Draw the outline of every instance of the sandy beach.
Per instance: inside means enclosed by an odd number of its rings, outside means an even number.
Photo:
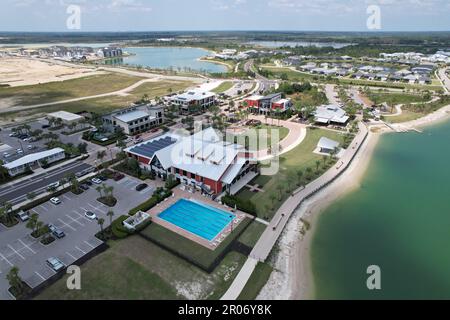
[[[312,299],[314,295],[314,285],[311,267],[310,254],[311,241],[314,235],[318,219],[321,213],[334,202],[358,188],[370,163],[374,151],[381,135],[386,132],[393,132],[384,126],[374,126],[371,131],[367,140],[347,171],[326,189],[307,201],[292,217],[285,229],[279,241],[277,254],[273,255],[270,262],[274,270],[267,284],[261,291],[258,298],[262,300],[269,299],[277,300],[286,299],[299,300]],[[419,119],[408,122],[393,125],[399,128],[418,128],[444,121],[450,117],[450,105],[449,105]],[[303,237],[300,232],[303,226],[302,219],[306,220],[312,227]]]

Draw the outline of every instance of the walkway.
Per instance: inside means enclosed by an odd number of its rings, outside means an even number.
[[[292,150],[296,147],[301,144],[306,137],[307,131],[305,125],[298,123],[290,121],[280,120],[279,123],[280,126],[289,129],[289,133],[280,143],[281,151],[278,155],[284,154]],[[268,149],[263,150],[259,150],[256,154],[256,158],[260,161],[268,160],[274,157],[273,156]],[[250,115],[249,119],[262,121],[260,122],[265,123],[266,119],[265,116],[259,115]]]
[[[233,300],[237,299],[245,285],[248,281],[254,269],[254,260],[264,262],[268,257],[291,216],[304,201],[314,195],[318,192],[325,188],[341,175],[349,166],[359,150],[361,146],[365,141],[368,135],[368,128],[360,121],[359,126],[360,131],[352,142],[342,158],[339,160],[338,164],[330,169],[320,177],[306,186],[303,190],[286,200],[277,212],[251,252],[247,262],[241,270],[228,290],[222,298],[224,300]]]

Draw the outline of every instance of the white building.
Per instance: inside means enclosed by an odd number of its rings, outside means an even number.
[[[336,105],[327,105],[318,107],[314,113],[315,118],[315,122],[321,124],[329,124],[333,123],[341,125],[345,125],[350,118],[343,109]]]
[[[197,90],[191,90],[184,93],[170,98],[170,102],[180,107],[183,112],[188,112],[195,108],[205,109],[215,104],[216,100],[216,94],[212,92],[203,91]]]
[[[148,130],[151,128],[161,125],[164,120],[164,106],[148,105],[143,105],[139,106],[135,106],[127,109],[117,111],[103,116],[102,118],[104,126],[112,128],[113,127],[121,127],[126,135],[134,135]]]
[[[65,159],[65,152],[61,147],[37,153],[27,155],[21,158],[3,165],[8,171],[9,175],[13,177],[26,172],[28,170],[32,170],[41,167],[44,163],[49,164]]]
[[[63,123],[67,125],[73,123],[78,123],[84,119],[84,117],[76,114],[64,111],[60,111],[56,112],[48,114],[48,118],[58,119],[62,119]]]

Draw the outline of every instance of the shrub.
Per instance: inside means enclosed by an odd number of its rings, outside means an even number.
[[[172,191],[166,189],[158,188],[154,193],[151,198],[146,201],[138,206],[134,208],[129,211],[129,215],[132,216],[136,214],[137,212],[141,211],[145,212],[151,209],[156,206],[156,205],[172,195]]]
[[[130,231],[123,226],[123,221],[124,221],[129,217],[125,215],[123,215],[121,216],[112,222],[111,227],[111,229],[113,236],[119,239],[121,239],[126,238],[129,234],[130,236]]]
[[[254,204],[249,200],[245,199],[245,200],[238,197],[227,194],[221,198],[222,203],[232,208],[237,207],[238,210],[248,213],[255,216],[257,215],[256,208]]]

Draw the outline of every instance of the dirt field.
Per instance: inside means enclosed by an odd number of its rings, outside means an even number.
[[[12,87],[31,85],[39,84],[58,81],[62,81],[100,74],[103,74],[103,72],[81,67],[77,68],[55,64],[50,62],[46,62],[39,60],[15,57],[7,57],[5,58],[0,58],[0,85],[6,84]]]

